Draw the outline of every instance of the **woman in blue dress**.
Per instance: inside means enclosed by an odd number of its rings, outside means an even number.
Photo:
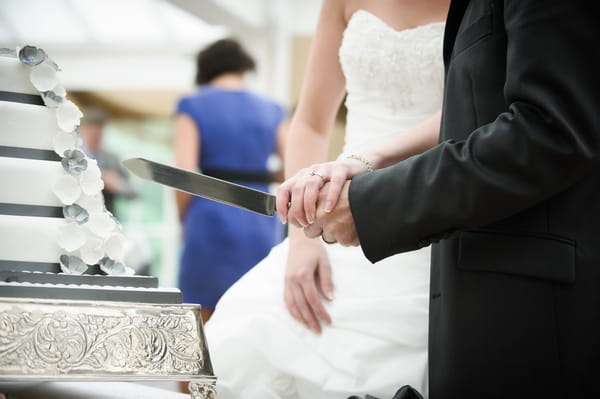
[[[196,83],[200,86],[197,92],[180,100],[176,108],[174,145],[176,166],[190,170],[200,169],[203,173],[265,191],[272,179],[267,163],[273,154],[282,154],[282,136],[285,130],[285,116],[282,108],[272,101],[251,92],[245,88],[244,74],[255,69],[254,61],[235,40],[223,38],[198,53]],[[180,264],[179,285],[185,302],[202,304],[202,319],[206,322],[221,295],[240,277],[265,256],[282,237],[282,228],[277,220],[177,191],[176,197],[179,214],[183,224],[183,251]]]

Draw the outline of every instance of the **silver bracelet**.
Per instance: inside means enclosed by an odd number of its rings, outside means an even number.
[[[367,159],[361,155],[351,154],[346,157],[348,158],[357,160],[361,162],[365,165],[366,165],[368,173],[369,172],[373,172],[373,170],[374,170],[371,162]]]

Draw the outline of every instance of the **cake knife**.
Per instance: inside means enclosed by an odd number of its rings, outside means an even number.
[[[276,197],[272,194],[202,174],[178,168],[141,158],[131,158],[122,162],[125,167],[140,178],[162,184],[184,192],[264,215],[273,216],[276,211],[275,203]]]

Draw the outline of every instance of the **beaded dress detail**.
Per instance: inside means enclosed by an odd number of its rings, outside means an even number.
[[[353,14],[348,23],[339,52],[340,60],[346,80],[347,95],[346,104],[348,112],[344,153],[364,152],[365,148],[386,140],[412,127],[441,108],[443,84],[442,43],[444,23],[433,23],[401,31],[396,31],[375,16],[364,10],[358,10]]]
[[[321,334],[312,333],[289,315],[283,300],[285,269],[290,241],[285,240],[271,250],[268,256],[247,273],[224,294],[206,327],[220,398],[335,399],[368,394],[383,398],[391,398],[400,386],[409,384],[427,396],[427,334],[429,291],[429,248],[395,255],[372,265],[365,257],[360,247],[345,247],[336,244],[324,246],[331,266],[335,300],[324,303],[332,319],[332,326],[324,326]],[[348,21],[339,53],[348,93],[346,103],[348,110],[344,154],[361,154],[369,147],[400,135],[441,109],[443,72],[442,55],[443,23],[433,23],[397,32],[371,13],[357,10]]]

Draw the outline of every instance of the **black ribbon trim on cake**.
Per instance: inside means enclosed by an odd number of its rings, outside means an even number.
[[[46,217],[60,218],[64,217],[62,207],[49,206],[35,205],[31,205],[10,203],[0,203],[0,214],[6,215],[21,216]]]
[[[13,271],[17,270],[24,271],[33,271],[42,272],[57,273],[61,271],[60,265],[59,263],[43,262],[22,261],[6,260],[0,260],[0,271]]]
[[[8,146],[0,146],[0,156],[5,157],[19,158],[28,159],[40,160],[55,161],[61,161],[62,158],[54,151],[41,149],[24,148]]]
[[[42,98],[39,94],[35,94],[21,93],[5,91],[0,91],[0,101],[14,102],[21,103],[36,105],[45,106],[44,102]]]
[[[227,170],[215,169],[202,169],[203,174],[223,180],[230,181],[237,181],[251,183],[270,183],[275,180],[273,175],[269,172],[244,172]]]

